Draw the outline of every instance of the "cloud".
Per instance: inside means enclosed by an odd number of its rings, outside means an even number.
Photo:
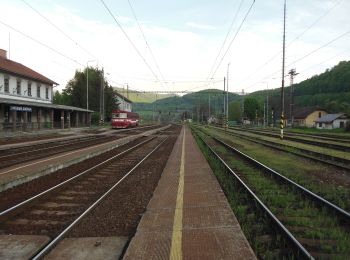
[[[199,29],[210,30],[214,30],[215,28],[214,26],[201,24],[191,22],[187,22],[186,24],[187,26]]]

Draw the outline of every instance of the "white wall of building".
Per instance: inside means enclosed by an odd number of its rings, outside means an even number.
[[[343,122],[344,126],[345,129],[348,120],[346,119],[337,119],[333,121],[333,128],[340,128],[340,123]]]
[[[26,79],[8,74],[0,72],[0,97],[11,99],[26,101],[32,101],[46,103],[52,103],[53,91],[53,87],[46,84],[31,80]],[[5,93],[5,77],[9,77],[9,91]],[[17,80],[20,80],[20,84],[21,88],[20,94],[17,94]],[[31,83],[31,97],[28,93],[28,83]],[[40,86],[40,96],[38,96],[38,86]],[[48,94],[46,97],[46,87],[48,90]]]
[[[331,123],[317,123],[316,125],[318,129],[333,129],[340,128],[340,125],[342,121],[344,124],[344,128],[345,128],[347,123],[349,120],[350,119],[337,119],[335,120]]]
[[[124,110],[130,112],[132,111],[132,104],[126,101],[122,98],[118,96],[117,97],[117,101],[119,104],[119,108],[120,110]]]

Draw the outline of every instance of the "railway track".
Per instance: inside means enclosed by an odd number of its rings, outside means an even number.
[[[10,148],[6,149],[0,150],[0,169],[8,167],[20,163],[27,162],[32,160],[50,156],[65,152],[71,151],[95,145],[112,141],[122,137],[134,134],[140,133],[146,130],[151,130],[160,126],[148,126],[144,127],[135,129],[124,129],[124,131],[119,131],[110,135],[97,135],[80,137],[76,139],[70,139],[55,141],[51,141],[32,145],[28,145],[21,147]]]
[[[350,140],[342,140],[336,139],[338,140],[327,138],[321,138],[323,139],[318,138],[318,140],[311,139],[309,135],[307,138],[306,138],[299,135],[292,134],[288,133],[289,134],[284,134],[284,139],[305,144],[316,145],[314,146],[324,147],[336,150],[348,152],[350,151]],[[236,131],[251,132],[251,133],[263,136],[273,137],[274,138],[279,139],[280,137],[279,133],[275,133],[270,131],[266,131],[253,129],[245,129],[234,127],[236,128],[229,128]]]
[[[0,226],[1,234],[21,234],[46,235],[51,238],[50,243],[46,245],[44,249],[37,253],[34,259],[39,259],[49,251],[75,226],[92,210],[112,192],[123,183],[127,176],[131,174],[167,140],[167,136],[162,135],[150,137],[140,143],[92,167],[65,181],[5,210],[0,213],[0,218],[1,222]]]
[[[320,140],[341,142],[350,143],[350,136],[348,135],[339,135],[328,133],[301,133],[292,131],[287,128],[286,128],[284,132],[284,134],[290,136],[305,137],[312,138]],[[229,127],[233,129],[241,128],[239,129],[254,130],[259,131],[279,134],[279,130],[278,128],[262,129],[258,129],[254,127],[249,127],[245,126],[244,128],[242,127]]]
[[[260,211],[263,216],[268,216],[267,225],[263,228],[251,231],[254,234],[247,234],[256,244],[262,238],[268,241],[267,251],[271,254],[278,252],[278,257],[293,258],[304,258],[347,259],[350,253],[350,238],[349,234],[350,222],[350,213],[344,210],[289,179],[236,149],[217,138],[213,139],[197,129],[193,130],[212,157],[220,164],[231,177],[236,186],[233,192],[241,191],[247,194],[246,203],[248,197],[252,206],[248,207],[251,210],[242,215],[242,222],[247,221],[251,215],[258,215],[251,212],[254,207]],[[288,243],[276,243],[278,235],[282,235]],[[272,222],[274,227],[272,232],[268,227]],[[242,206],[236,210],[243,211],[247,206]],[[224,188],[230,187],[229,183],[224,183]],[[229,194],[230,198],[241,195]],[[259,223],[260,220],[258,216],[254,223]],[[243,222],[243,226],[248,224]]]
[[[288,145],[269,141],[256,138],[245,135],[244,134],[230,131],[226,131],[218,126],[214,128],[229,135],[241,138],[248,141],[266,146],[273,149],[282,151],[312,160],[317,162],[336,167],[343,170],[350,171],[350,160],[322,153],[309,150]]]

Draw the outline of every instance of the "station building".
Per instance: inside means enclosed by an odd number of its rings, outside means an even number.
[[[91,114],[93,111],[75,107],[60,105],[56,105],[52,103],[54,89],[58,84],[52,80],[33,70],[17,62],[11,60],[7,58],[7,51],[0,49],[0,131],[28,131],[41,129],[81,127],[86,126],[90,126],[91,122]]]

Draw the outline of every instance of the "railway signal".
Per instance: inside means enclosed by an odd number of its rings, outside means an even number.
[[[282,112],[280,122],[280,127],[281,131],[280,134],[280,138],[283,139],[283,135],[284,125],[284,115]]]

